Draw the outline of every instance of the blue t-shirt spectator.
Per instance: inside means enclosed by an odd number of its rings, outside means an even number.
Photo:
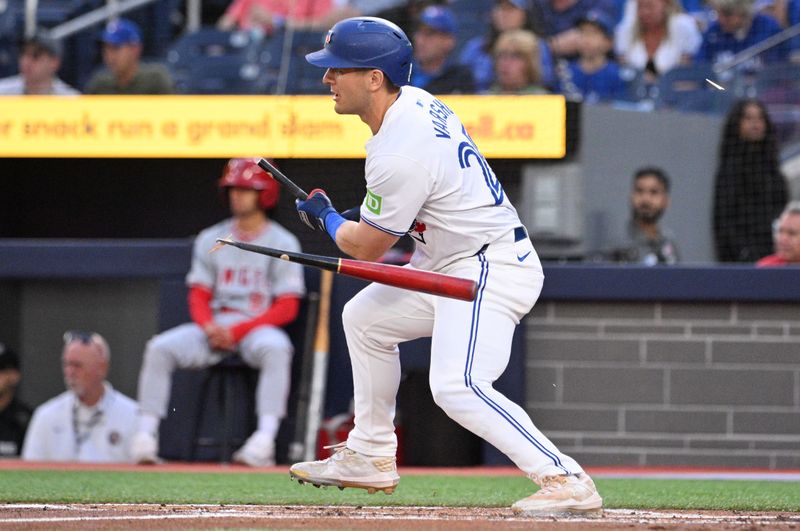
[[[560,92],[564,93],[568,98],[591,103],[623,99],[626,92],[626,86],[620,75],[619,65],[611,59],[614,34],[614,20],[601,11],[591,10],[578,23],[578,58],[566,64],[562,60],[559,65]]]
[[[560,82],[559,91],[569,97],[582,100],[587,103],[605,102],[624,99],[627,91],[627,86],[621,77],[619,65],[615,62],[610,61],[600,69],[594,72],[588,73],[581,68],[578,61],[570,61],[567,66]]]
[[[703,36],[703,41],[695,59],[699,63],[706,63],[713,64],[730,58],[734,55],[780,32],[781,28],[778,22],[771,16],[761,13],[753,15],[751,26],[745,35],[739,35],[724,31],[719,21],[713,22]],[[771,48],[757,56],[761,62],[770,63],[786,61],[789,55],[789,44],[785,41]]]

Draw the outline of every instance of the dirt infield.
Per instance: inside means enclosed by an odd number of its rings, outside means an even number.
[[[733,511],[686,511],[607,509],[601,518],[560,517],[534,518],[517,516],[508,508],[319,506],[124,504],[0,504],[0,531],[7,529],[60,530],[91,529],[264,529],[441,530],[445,531],[494,529],[509,530],[536,528],[542,530],[570,530],[589,529],[595,531],[626,529],[675,530],[680,529],[703,530],[735,529],[740,530],[775,529],[800,530],[800,513],[748,513]],[[737,471],[718,469],[597,469],[588,470],[594,477],[684,477],[728,479],[769,479],[783,481],[800,481],[800,471]],[[143,471],[142,467],[131,465],[94,465],[71,463],[29,463],[18,461],[0,461],[0,470],[21,469]],[[265,471],[286,472],[288,468],[260,469],[217,464],[172,463],[146,469],[161,472],[261,473]],[[463,469],[427,468],[403,468],[401,474],[519,475],[516,468],[472,467]]]
[[[567,530],[590,529],[596,531],[627,529],[675,530],[680,529],[704,530],[737,529],[800,529],[800,515],[777,513],[748,514],[731,512],[681,511],[606,510],[601,518],[521,518],[504,508],[487,509],[428,507],[319,507],[235,505],[159,505],[150,504],[120,505],[101,504],[83,505],[72,504],[24,505],[0,505],[0,529],[22,528],[35,530],[54,529],[64,530],[81,529],[189,529],[226,528],[366,530],[482,530],[487,529],[510,530],[535,528],[541,530]]]

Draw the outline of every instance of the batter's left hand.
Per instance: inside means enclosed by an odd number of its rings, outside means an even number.
[[[335,211],[330,200],[322,189],[313,189],[310,193],[307,199],[303,201],[296,199],[296,207],[302,221],[307,225],[313,229],[319,228],[324,231],[326,230],[324,218],[330,213]]]

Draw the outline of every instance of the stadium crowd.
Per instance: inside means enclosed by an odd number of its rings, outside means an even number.
[[[324,91],[317,72],[304,66],[303,54],[319,45],[331,23],[350,15],[374,15],[397,22],[408,34],[417,48],[412,84],[437,93],[562,93],[572,100],[626,102],[646,109],[679,103],[693,110],[726,111],[733,96],[757,96],[757,90],[777,99],[791,97],[758,82],[762,70],[767,78],[791,62],[800,60],[800,38],[784,39],[775,36],[798,22],[800,11],[798,0],[528,0],[419,0],[367,2],[340,0],[289,2],[285,0],[234,0],[224,5],[208,0],[203,5],[203,25],[199,31],[185,32],[185,24],[172,23],[168,31],[157,32],[154,17],[183,20],[179,2],[156,2],[153,9],[127,13],[131,20],[114,21],[110,27],[88,29],[96,50],[75,50],[75,38],[67,39],[65,50],[32,58],[29,45],[19,46],[22,23],[0,38],[1,56],[19,54],[19,74],[25,78],[30,68],[26,63],[64,57],[60,64],[64,81],[85,93],[111,92],[110,72],[101,70],[103,61],[111,72],[121,56],[143,55],[149,61],[139,67],[151,81],[146,87],[132,86],[128,92],[229,93],[299,93]],[[769,39],[772,44],[759,53],[749,54],[752,47]],[[525,79],[508,84],[505,80],[515,68]],[[0,83],[3,92],[19,91],[19,84]],[[674,92],[694,92],[691,97],[671,98]],[[6,74],[16,74],[16,64],[5,66]],[[718,91],[706,78],[729,90]]]

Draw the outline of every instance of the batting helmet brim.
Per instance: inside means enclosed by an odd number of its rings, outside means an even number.
[[[327,68],[371,68],[370,65],[359,63],[353,60],[344,59],[336,56],[328,51],[328,49],[322,49],[315,52],[311,52],[305,56],[306,61],[315,66]]]

